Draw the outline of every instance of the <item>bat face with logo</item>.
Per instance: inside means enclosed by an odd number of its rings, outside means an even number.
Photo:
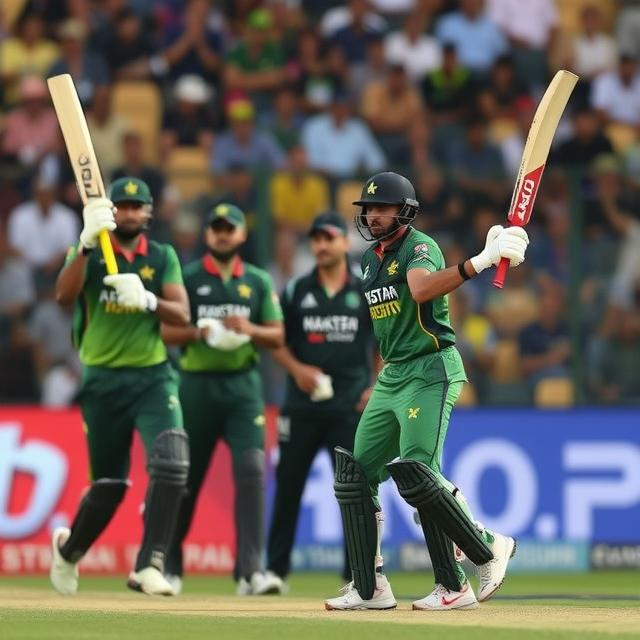
[[[513,226],[525,226],[529,222],[553,138],[559,122],[571,94],[578,80],[578,76],[566,70],[557,71],[538,106],[526,142],[508,214],[508,221]],[[495,287],[502,288],[509,264],[509,259],[503,259],[499,265],[493,283]]]
[[[68,73],[48,78],[47,82],[60,127],[62,131],[66,147],[83,204],[93,198],[105,196],[105,190],[86,121],[72,78]],[[108,233],[105,229],[100,233],[99,240],[105,262],[107,273],[111,275],[118,272],[117,265]]]

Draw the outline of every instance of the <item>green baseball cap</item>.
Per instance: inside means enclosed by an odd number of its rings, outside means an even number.
[[[247,225],[245,215],[241,209],[235,205],[228,203],[220,203],[213,208],[208,217],[208,223],[209,225],[218,220],[223,220],[236,227]]]
[[[148,185],[143,181],[134,177],[123,177],[114,181],[111,185],[109,194],[110,198],[114,203],[127,201],[130,202],[137,202],[145,204],[153,204],[153,200]]]

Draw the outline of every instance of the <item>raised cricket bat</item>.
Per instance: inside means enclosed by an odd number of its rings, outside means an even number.
[[[85,117],[72,79],[69,74],[62,74],[47,79],[49,89],[75,177],[77,186],[84,205],[91,199],[105,196],[105,190]],[[100,244],[106,267],[106,272],[111,275],[119,272],[108,232],[104,229],[99,236]]]
[[[508,220],[512,226],[525,226],[529,222],[553,138],[559,122],[572,92],[578,80],[578,76],[566,70],[560,70],[555,75],[544,94],[536,110],[527,138],[509,209]],[[504,283],[510,260],[503,258],[498,266],[493,282],[494,287],[502,288]]]

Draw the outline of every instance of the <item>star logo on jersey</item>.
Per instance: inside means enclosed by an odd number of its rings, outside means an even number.
[[[147,280],[151,281],[153,278],[156,270],[148,265],[144,265],[138,272],[142,280]]]
[[[175,410],[179,408],[180,404],[178,397],[174,395],[169,395],[168,400],[168,408],[171,410]]]
[[[260,414],[254,418],[253,422],[255,426],[262,427],[266,424],[266,420],[264,415]]]
[[[399,263],[395,260],[394,259],[388,267],[387,270],[388,275],[392,276],[398,274],[398,271]]]
[[[420,410],[420,406],[415,408],[408,408],[408,418],[411,419],[416,419],[418,418],[418,414]]]
[[[368,186],[367,190],[367,194],[371,194],[371,195],[375,194],[378,187],[374,182],[371,182]]]
[[[237,288],[238,294],[243,298],[250,298],[251,296],[252,288],[245,284],[240,284]]]
[[[138,193],[138,189],[139,189],[138,185],[132,181],[129,181],[124,187],[124,191],[129,195],[135,195]]]
[[[197,295],[204,296],[209,295],[211,292],[211,286],[207,285],[200,285],[196,290]]]

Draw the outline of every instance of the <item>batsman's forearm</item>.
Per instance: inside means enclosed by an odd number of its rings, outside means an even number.
[[[161,326],[161,336],[165,344],[173,346],[180,346],[199,341],[202,339],[202,329],[194,325],[182,326],[174,326],[163,323]]]
[[[184,327],[188,325],[190,321],[190,311],[188,305],[180,301],[169,300],[158,298],[158,304],[154,312],[164,324],[180,327]]]
[[[85,279],[85,271],[88,258],[80,253],[74,258],[74,260],[64,267],[58,276],[55,287],[55,295],[57,303],[63,306],[68,306],[72,304],[80,294],[83,288]]]
[[[284,331],[282,325],[255,325],[250,337],[256,346],[273,349],[276,349],[283,346],[284,342]]]
[[[447,294],[455,290],[465,281],[460,274],[457,265],[440,271],[430,272],[425,269],[414,269],[408,272],[407,278],[412,297],[419,305]],[[467,274],[471,277],[477,274],[469,259],[464,262],[464,268]]]

